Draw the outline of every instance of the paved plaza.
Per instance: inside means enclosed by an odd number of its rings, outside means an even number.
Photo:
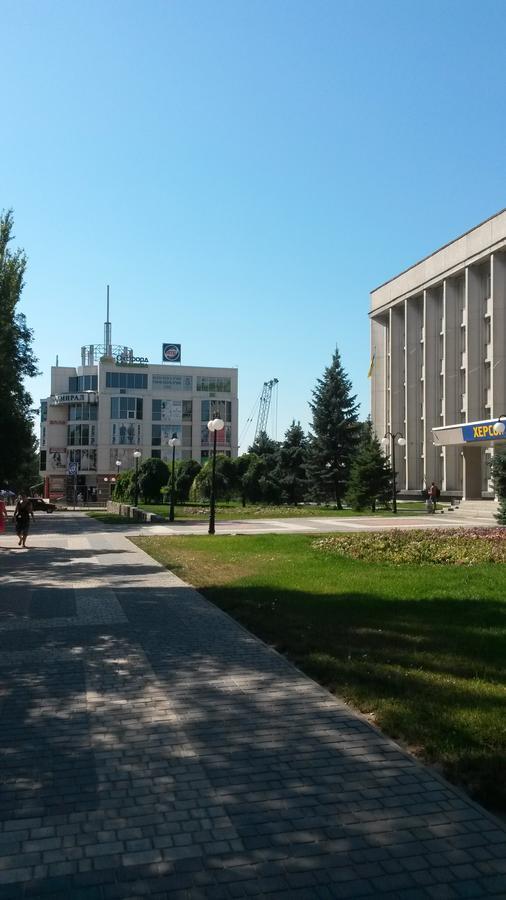
[[[256,897],[291,900],[376,897],[404,900],[506,896],[506,830],[491,816],[410,756],[129,542],[124,534],[108,531],[82,514],[54,513],[51,517],[37,514],[27,550],[16,550],[12,529],[0,538],[0,900],[23,898],[210,900]]]

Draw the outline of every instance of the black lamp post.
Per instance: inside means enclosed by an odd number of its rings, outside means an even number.
[[[135,461],[135,485],[134,504],[136,508],[138,506],[139,494],[139,482],[138,478],[139,460],[141,456],[141,451],[137,450],[133,453]]]
[[[209,421],[207,426],[209,431],[213,433],[213,448],[212,467],[211,484],[210,507],[210,516],[208,534],[215,534],[215,478],[216,456],[216,450],[217,432],[222,430],[225,424],[223,420],[217,417],[210,421]]]
[[[404,446],[407,442],[400,432],[393,433],[388,430],[382,440],[383,447],[388,448],[389,443],[391,443],[391,455],[392,477],[392,503],[393,513],[397,515],[396,484],[396,475],[395,448],[396,439],[397,437],[397,442],[400,446]]]
[[[175,516],[174,510],[175,498],[175,453],[176,447],[182,443],[175,433],[168,443],[172,448],[172,456],[171,479],[170,511],[169,512],[169,521],[173,523]]]

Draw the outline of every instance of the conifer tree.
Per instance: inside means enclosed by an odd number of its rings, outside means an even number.
[[[354,510],[361,510],[370,507],[374,512],[377,500],[386,504],[391,496],[392,476],[392,469],[373,430],[371,422],[369,418],[363,425],[357,453],[351,466],[349,479],[346,494],[346,501]]]
[[[10,251],[9,245],[12,239],[13,214],[10,210],[0,215],[0,433],[0,489],[12,488],[25,489],[29,487],[28,481],[33,477],[36,443],[33,428],[32,399],[24,384],[24,378],[37,375],[37,362],[32,349],[33,332],[28,328],[24,314],[16,311],[22,293],[27,260],[23,250]]]
[[[291,426],[287,429],[284,440],[279,451],[277,468],[275,474],[279,482],[283,498],[287,503],[296,505],[304,499],[307,491],[306,461],[307,451],[307,440],[301,425],[293,420]]]
[[[323,377],[319,379],[313,393],[313,400],[309,404],[313,414],[312,433],[310,440],[308,460],[308,471],[311,492],[316,499],[335,502],[338,508],[342,508],[342,500],[345,494],[351,463],[356,447],[360,429],[356,396],[351,394],[351,382],[343,368],[337,346],[330,366],[326,368]]]

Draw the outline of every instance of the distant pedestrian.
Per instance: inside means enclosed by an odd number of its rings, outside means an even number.
[[[16,531],[18,538],[18,546],[25,548],[30,525],[30,518],[34,519],[33,508],[30,498],[26,494],[21,493],[17,501],[14,512],[14,518]]]
[[[432,507],[432,513],[435,513],[436,509],[436,502],[440,495],[440,491],[439,488],[433,480],[428,490],[428,495],[431,501]]]
[[[0,534],[4,533],[8,517],[7,512],[6,505],[3,499],[0,498]]]

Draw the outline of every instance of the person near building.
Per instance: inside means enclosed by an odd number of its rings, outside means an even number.
[[[18,546],[26,547],[26,541],[30,526],[30,518],[34,518],[32,503],[26,494],[21,493],[17,501],[14,512],[14,518],[16,531],[18,538]]]
[[[432,481],[430,486],[428,490],[428,497],[430,498],[432,507],[431,512],[435,514],[436,508],[436,504],[440,494],[440,490],[434,481]]]
[[[0,534],[4,533],[8,517],[7,512],[5,501],[0,497]]]

